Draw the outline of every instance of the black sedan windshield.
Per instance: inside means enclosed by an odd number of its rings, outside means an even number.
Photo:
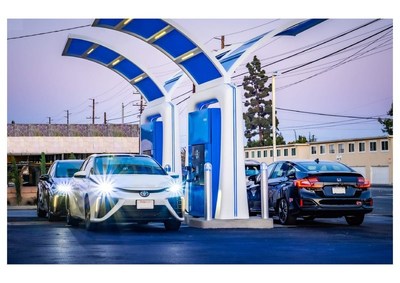
[[[75,172],[79,171],[80,167],[81,167],[82,161],[71,161],[67,162],[59,162],[57,165],[55,172],[55,177],[58,178],[72,178]]]
[[[119,155],[112,155],[108,156],[100,156],[95,158],[94,174],[139,174],[162,175],[167,175],[167,173],[163,170],[161,166],[152,159],[147,157],[141,156]]]

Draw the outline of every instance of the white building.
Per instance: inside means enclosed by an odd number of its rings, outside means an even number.
[[[374,184],[393,185],[393,136],[381,136],[376,137],[353,139],[337,140],[317,142],[313,142],[302,144],[296,144],[278,145],[276,152],[276,160],[282,160],[309,159],[334,160],[339,161],[351,167],[362,174]],[[264,147],[245,148],[245,158],[255,160],[269,164],[273,161],[273,150],[271,145]]]

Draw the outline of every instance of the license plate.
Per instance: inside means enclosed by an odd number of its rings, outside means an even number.
[[[344,187],[332,187],[332,193],[335,194],[345,194],[346,192],[346,188]]]
[[[154,200],[150,200],[146,199],[147,200],[138,200],[136,201],[136,205],[137,209],[153,209],[154,207]]]

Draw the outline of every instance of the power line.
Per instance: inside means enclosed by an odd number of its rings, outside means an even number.
[[[361,50],[360,50],[344,59],[339,59],[340,62],[328,67],[325,69],[321,71],[310,76],[300,80],[278,88],[278,90],[281,90],[292,86],[298,84],[307,80],[315,77],[329,71],[342,65],[350,62],[354,60],[362,58],[364,54],[365,54],[377,48],[379,48],[379,46],[376,47],[372,49],[365,51],[361,54],[358,54],[359,52],[368,47],[387,36],[388,32],[387,33],[371,43],[366,44],[366,46]],[[351,50],[350,46],[354,48],[354,44],[353,44],[341,49],[330,54],[330,56],[339,54],[345,50],[343,49],[347,49],[347,51]],[[392,26],[390,26],[386,28],[385,29],[378,32],[373,35],[363,39],[358,42],[359,43],[366,40],[367,39],[371,38],[373,36],[392,28]],[[309,62],[302,65],[301,66],[309,65],[310,63]],[[294,68],[298,68],[299,66],[295,67],[291,69],[294,70]],[[330,57],[328,56],[324,56],[325,58]],[[359,55],[355,57],[356,53]],[[242,74],[245,74],[249,72],[246,72]],[[349,58],[354,57],[351,59]]]
[[[360,29],[379,21],[379,19],[377,19],[357,27],[351,30],[338,35],[326,40],[308,48],[304,49],[303,50],[281,59],[275,61],[270,63],[263,66],[262,65],[263,68],[274,64],[293,57],[307,52],[313,49],[323,45],[339,38],[349,34]]]
[[[344,36],[356,31],[380,20],[378,19],[372,21],[357,27],[348,31],[335,36],[322,41],[304,49],[304,48],[299,51],[295,53],[275,61],[262,66],[262,68],[269,66],[288,59],[307,52],[318,47],[337,39]],[[236,77],[244,75],[248,73],[248,71],[245,72],[234,76],[231,78],[236,78]],[[285,52],[287,53],[285,54],[289,53],[291,52]]]
[[[329,114],[323,113],[313,112],[297,110],[292,109],[282,108],[276,107],[276,109],[284,111],[300,113],[307,114],[317,115],[321,116],[336,117],[344,118],[361,119],[372,120],[376,120],[379,118],[377,117],[365,117],[346,115]],[[381,116],[386,116],[386,114],[384,115],[378,115]]]
[[[392,49],[391,44],[385,43],[382,44],[373,48],[369,50],[365,51],[361,54],[344,62],[342,58],[336,59],[330,62],[323,63],[312,67],[306,68],[299,72],[295,72],[291,74],[285,75],[285,78],[302,75],[305,74],[328,69],[339,64],[340,61],[340,65],[364,58]],[[369,53],[371,52],[385,47],[390,44],[390,47],[386,48],[382,50],[379,50],[373,53]],[[335,64],[331,66],[330,67],[330,64]],[[349,58],[353,56],[350,56],[346,58]],[[327,68],[326,65],[329,65]]]
[[[282,90],[284,89],[300,83],[315,77],[325,73],[354,60],[362,58],[363,55],[369,52],[370,51],[365,51],[364,54],[359,55],[356,57],[351,59],[351,57],[352,57],[361,51],[362,50],[360,50],[344,59],[340,60],[342,61],[340,62],[328,67],[325,69],[319,72],[300,80],[284,86],[278,88],[278,90]]]
[[[224,35],[227,36],[228,36],[244,32],[258,28],[262,26],[268,25],[275,22],[279,20],[280,19],[274,19],[276,20],[272,20],[263,24],[261,24],[257,26],[253,27],[238,31],[227,34]]]
[[[360,121],[355,121],[349,120],[348,122],[344,121],[339,122],[335,122],[323,124],[308,125],[295,127],[287,127],[279,129],[279,131],[290,131],[295,129],[296,130],[308,130],[313,129],[330,128],[334,127],[351,125],[355,124],[359,125],[360,123]],[[368,123],[375,122],[371,120],[364,123]]]
[[[56,30],[44,32],[20,36],[7,38],[7,40],[12,40],[25,38],[30,37],[32,37],[44,35],[66,31],[83,28],[92,26],[90,25],[92,24],[87,24],[89,25],[85,25],[68,28]]]
[[[238,31],[227,34],[224,35],[227,36],[228,36],[241,33],[244,32],[258,28],[262,26],[268,25],[274,22],[280,20],[278,19],[274,19],[276,20],[272,20],[263,24],[258,25],[253,27]],[[203,44],[205,45],[212,41],[212,40],[217,39],[218,36],[213,36],[207,41]]]
[[[340,49],[336,51],[308,62],[295,67],[286,71],[282,72],[282,74],[285,74],[293,71],[303,67],[314,63],[332,56],[342,51],[354,46],[371,38],[375,36],[392,28],[393,27],[392,25],[374,34],[356,42]]]

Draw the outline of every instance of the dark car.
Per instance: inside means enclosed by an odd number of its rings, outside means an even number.
[[[71,187],[70,182],[75,172],[78,172],[84,160],[57,160],[49,167],[48,174],[44,174],[40,176],[37,188],[37,213],[38,217],[45,217],[47,216],[49,221],[53,221],[61,217],[66,217],[65,200],[65,196],[69,191]]]
[[[306,220],[312,220],[316,218],[323,218],[344,217],[349,225],[358,225],[362,224],[366,213],[370,213],[373,209],[373,200],[370,188],[370,182],[359,173],[347,166],[339,162],[329,161],[323,161],[317,160],[291,161],[280,161],[272,163],[268,166],[268,181],[269,213],[278,217],[281,224],[293,224],[299,216]],[[251,180],[254,184],[248,188],[249,204],[249,212],[261,212],[260,191],[260,175],[251,177]],[[252,189],[257,192],[251,193]]]
[[[260,162],[253,160],[245,160],[245,172],[247,192],[249,204],[249,211],[251,216],[260,212],[260,195],[259,184],[256,184],[255,181],[256,176],[260,173]]]

